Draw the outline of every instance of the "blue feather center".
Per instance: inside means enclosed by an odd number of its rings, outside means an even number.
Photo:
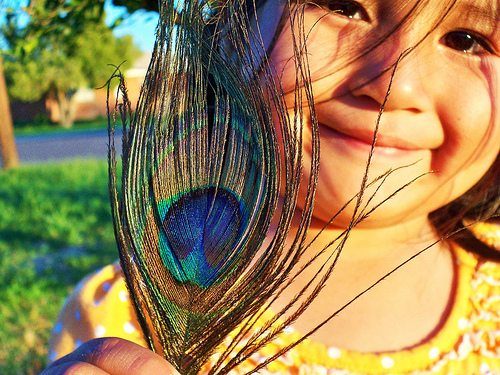
[[[213,284],[219,275],[234,263],[233,254],[240,238],[245,231],[244,220],[245,216],[243,206],[234,193],[224,188],[203,187],[188,192],[178,197],[166,210],[163,220],[163,231],[159,236],[160,253],[163,263],[171,273],[178,281],[194,283],[201,287],[205,288]]]

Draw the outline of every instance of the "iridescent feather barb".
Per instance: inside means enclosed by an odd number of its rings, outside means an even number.
[[[257,5],[237,1],[201,1],[163,1],[155,48],[135,114],[131,114],[130,107],[123,84],[122,122],[124,126],[121,188],[119,194],[116,179],[116,162],[112,143],[110,150],[110,186],[115,227],[122,266],[141,326],[150,347],[161,353],[184,374],[195,374],[225,337],[244,321],[255,315],[287,276],[299,251],[299,244],[306,231],[298,232],[295,244],[283,254],[284,244],[294,210],[301,167],[300,123],[289,119],[283,105],[281,93],[265,57],[265,42],[256,28],[252,26],[258,16]],[[277,206],[282,173],[287,183],[277,233],[268,246],[261,248]],[[284,161],[279,162],[279,150],[271,106],[277,107],[284,147]],[[313,189],[311,189],[302,221],[306,229],[310,216]],[[225,373],[249,354],[244,354],[230,365],[219,364],[219,373]],[[307,84],[298,81],[298,95],[307,94]],[[281,10],[285,3],[274,8]]]
[[[225,374],[270,341],[300,314],[319,291],[333,269],[338,252],[332,252],[331,260],[289,305],[257,329],[252,328],[261,315],[298,274],[297,265],[306,248],[305,237],[310,220],[319,162],[319,140],[309,76],[304,32],[299,12],[283,12],[293,26],[295,57],[291,63],[296,67],[295,115],[290,115],[272,65],[266,58],[267,41],[261,34],[258,25],[263,13],[276,15],[270,27],[275,28],[283,10],[291,6],[287,1],[186,1],[162,1],[156,44],[135,114],[131,110],[123,80],[119,88],[122,94],[120,109],[123,128],[122,173],[121,184],[117,183],[116,162],[114,146],[114,112],[110,117],[110,187],[113,217],[122,267],[135,309],[145,337],[150,347],[161,354],[183,374],[197,374],[227,335],[233,331],[232,340],[208,373]],[[307,103],[312,119],[312,146],[311,177],[298,228],[286,244],[296,206],[301,173],[302,131],[302,109],[300,103]],[[275,234],[263,245],[272,220],[277,222]],[[301,294],[306,295],[306,304],[297,303]],[[243,342],[243,349],[236,351],[238,342]]]

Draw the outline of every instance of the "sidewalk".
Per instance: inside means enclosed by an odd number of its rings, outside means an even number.
[[[57,133],[37,135],[26,135],[16,136],[16,143],[20,164],[25,164],[51,162],[56,162],[70,159],[81,158],[107,158],[108,146],[108,134],[106,129],[97,129],[66,133]],[[121,152],[121,133],[119,130],[115,138],[115,146],[118,156]]]

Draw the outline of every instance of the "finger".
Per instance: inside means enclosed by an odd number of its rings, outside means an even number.
[[[82,362],[63,362],[58,364],[54,363],[43,371],[40,375],[96,375],[109,375],[109,373],[91,364]]]
[[[99,349],[92,352],[87,361],[93,364],[113,375],[127,375],[131,374],[142,375],[179,375],[175,368],[159,355],[137,344],[123,339],[115,338],[102,339],[99,345]]]
[[[86,342],[73,352],[53,363],[47,370],[68,364],[68,370],[72,371],[72,366],[76,366],[75,363],[81,363],[90,364],[104,372],[100,374],[95,374],[126,375],[132,374],[139,375],[153,375],[157,374],[166,375],[178,375],[178,371],[164,359],[155,353],[137,344],[123,339],[115,338],[100,338]],[[40,375],[65,374],[64,372],[45,372]],[[79,372],[71,372],[71,374],[76,374]],[[86,374],[84,371],[79,373]]]

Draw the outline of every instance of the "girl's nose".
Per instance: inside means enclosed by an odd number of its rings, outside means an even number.
[[[414,112],[423,112],[430,106],[431,102],[427,85],[425,85],[426,76],[433,57],[423,55],[425,51],[418,50],[420,48],[402,50],[387,43],[360,59],[358,69],[349,83],[349,88],[354,96],[373,99],[380,107],[384,101],[390,88],[390,92],[385,105],[385,111],[398,110],[406,110]]]

